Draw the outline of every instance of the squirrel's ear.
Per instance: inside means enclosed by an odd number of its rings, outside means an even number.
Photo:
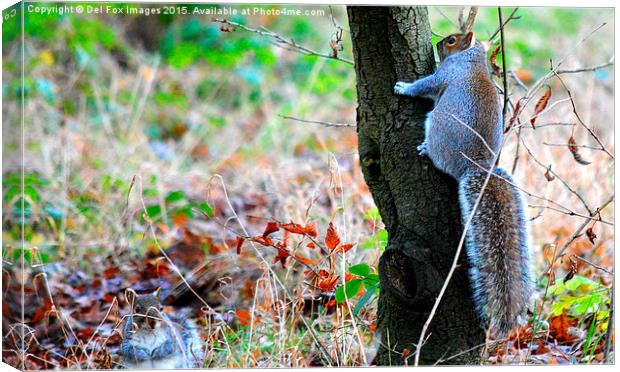
[[[159,299],[160,298],[161,288],[162,287],[158,287],[152,294],[157,298]]]
[[[473,47],[476,41],[475,36],[473,31],[469,31],[465,36],[464,45],[468,47],[466,48],[470,48]]]

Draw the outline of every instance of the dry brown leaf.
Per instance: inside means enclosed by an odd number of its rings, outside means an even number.
[[[534,115],[530,120],[531,127],[535,129],[535,123],[538,116],[542,111],[546,108],[552,93],[551,91],[551,87],[547,85],[547,89],[543,95],[541,96],[536,105]]]
[[[492,53],[490,57],[490,63],[492,67],[492,71],[493,75],[500,76],[501,76],[501,70],[499,66],[497,64],[497,57],[501,50],[501,44],[497,46],[497,47]]]
[[[573,136],[571,136],[568,141],[568,146],[569,150],[573,156],[573,157],[578,163],[584,165],[588,165],[592,163],[582,158],[581,154],[579,154],[578,149],[576,145],[576,141],[575,141]]]
[[[548,182],[554,181],[555,177],[551,172],[551,166],[550,164],[547,170],[544,175]]]

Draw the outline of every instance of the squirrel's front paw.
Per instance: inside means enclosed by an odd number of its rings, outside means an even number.
[[[422,145],[417,146],[418,154],[422,156],[428,156],[428,145],[426,141],[421,144]]]
[[[394,87],[394,92],[397,94],[402,94],[400,95],[406,94],[407,87],[411,84],[404,82],[400,82],[400,81],[396,83]]]

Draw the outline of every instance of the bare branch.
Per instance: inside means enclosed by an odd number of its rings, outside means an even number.
[[[309,123],[322,125],[328,127],[336,127],[353,128],[358,127],[354,124],[346,123],[338,123],[323,121],[310,120],[293,117],[279,114],[278,116],[284,119],[296,121],[305,123]]]
[[[604,151],[600,148],[587,145],[583,145],[571,144],[572,145],[567,144],[563,144],[551,143],[543,142],[543,144],[547,146],[564,147],[576,147],[589,149],[593,150]]]
[[[488,39],[490,40],[494,39],[501,30],[504,27],[512,20],[520,19],[520,16],[516,17],[514,16],[517,11],[520,7],[516,7],[511,13],[507,19],[499,26],[498,27]]]
[[[608,274],[612,276],[614,276],[614,273],[611,271],[598,265],[593,263],[588,260],[577,255],[573,255],[572,257],[589,265]]]
[[[500,26],[500,35],[501,41],[500,41],[502,57],[502,67],[503,89],[503,94],[504,102],[502,112],[502,120],[504,129],[506,125],[506,115],[508,107],[508,94],[509,96],[508,87],[506,61],[505,45],[504,24],[502,18],[502,12],[501,5],[498,9],[498,15]]]
[[[585,72],[591,72],[608,67],[614,65],[614,57],[612,56],[609,61],[595,66],[578,68],[570,70],[571,69],[558,70],[555,72],[557,75],[564,74],[578,73]]]
[[[567,182],[554,171],[552,170],[546,165],[536,158],[530,149],[526,144],[522,137],[521,142],[523,146],[526,150],[530,156],[536,163],[547,171],[554,175],[567,189],[579,199],[586,210],[592,216],[592,212],[590,208],[583,197],[569,186]]]
[[[331,54],[321,53],[309,48],[303,46],[297,43],[292,39],[288,39],[262,26],[258,29],[248,27],[239,23],[225,19],[214,19],[213,22],[230,25],[234,27],[238,27],[248,32],[256,33],[262,36],[270,37],[274,41],[274,45],[290,50],[302,53],[302,54],[311,55],[328,59],[337,60],[351,65],[355,64],[350,60],[334,56]]]
[[[469,12],[467,20],[465,23],[462,23],[462,11],[460,14],[459,18],[459,22],[462,33],[466,33],[472,30],[473,24],[478,11],[478,7],[474,6],[471,6]]]
[[[556,76],[561,83],[565,89],[569,97],[575,117],[576,117],[581,125],[582,125],[601,147],[600,150],[604,151],[610,158],[614,159],[614,157],[605,147],[601,141],[598,137],[583,121],[577,112],[576,105],[572,96],[571,92],[566,85],[561,77],[554,70],[550,71]]]
[[[558,256],[562,256],[563,254],[569,246],[577,237],[581,236],[581,232],[590,222],[589,218],[581,224],[564,244],[558,253]],[[590,217],[593,217],[604,209],[608,205],[614,200],[614,196],[612,195],[595,211],[592,213],[590,213]]]

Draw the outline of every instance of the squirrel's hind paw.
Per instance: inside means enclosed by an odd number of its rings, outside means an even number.
[[[428,156],[428,145],[426,141],[423,142],[423,143],[418,146],[417,145],[418,154],[421,156]]]
[[[399,81],[399,82],[396,83],[394,87],[394,93],[403,95],[406,94],[407,86],[408,88],[409,83]]]

